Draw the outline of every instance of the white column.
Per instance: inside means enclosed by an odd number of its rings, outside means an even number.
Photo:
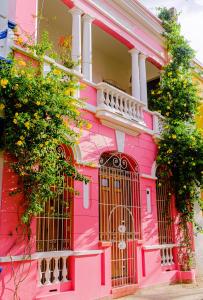
[[[5,58],[6,54],[6,43],[7,37],[4,37],[3,39],[4,33],[5,35],[7,34],[8,18],[8,0],[0,0],[0,36],[1,34],[0,41],[0,56]]]
[[[139,62],[140,78],[140,98],[143,103],[147,106],[148,105],[147,96],[147,87],[146,70],[146,56],[144,54],[140,53],[139,56]]]
[[[81,72],[81,16],[82,12],[79,8],[75,7],[71,9],[70,12],[72,15],[72,60],[75,62],[79,62],[79,64],[74,69],[80,72]]]
[[[139,67],[139,51],[137,49],[133,49],[129,51],[131,53],[132,63],[132,75],[131,79],[132,91],[132,96],[136,98],[138,100],[140,100],[140,84]]]
[[[92,81],[92,25],[93,17],[92,19],[89,15],[85,14],[83,17],[83,41],[82,60],[82,71],[85,79],[91,81]]]

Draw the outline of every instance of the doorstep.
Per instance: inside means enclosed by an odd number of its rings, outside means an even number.
[[[124,296],[131,295],[138,291],[139,287],[138,289],[138,284],[130,284],[132,285],[127,285],[115,288],[112,289],[112,299],[116,299]]]

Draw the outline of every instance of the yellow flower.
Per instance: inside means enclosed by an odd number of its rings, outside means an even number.
[[[64,93],[65,95],[70,96],[70,94],[74,92],[76,90],[73,88],[69,88],[65,90]]]
[[[48,145],[48,141],[47,142],[46,140],[45,145]]]
[[[19,146],[20,146],[24,143],[20,140],[19,141],[15,143]]]
[[[17,62],[19,63],[18,64],[21,66],[26,66],[26,62],[22,60],[21,60]]]
[[[156,92],[152,91],[151,94],[154,95],[155,93]]]
[[[170,109],[170,106],[167,106],[167,109]]]
[[[172,74],[172,72],[168,72],[168,73],[169,78]]]
[[[169,116],[169,112],[166,112],[166,116]]]
[[[57,69],[54,69],[53,72],[54,75],[60,75],[61,73],[61,71]]]
[[[7,83],[8,85],[8,80],[6,79],[1,79],[1,82],[0,83],[3,88],[6,88]]]
[[[28,130],[30,127],[30,122],[28,121],[24,123],[25,126]]]
[[[24,136],[20,136],[20,140],[24,141],[23,140],[26,138]]]
[[[42,148],[43,146],[43,144],[38,145]]]
[[[18,44],[22,44],[23,43],[23,39],[20,37],[18,37],[16,41]]]
[[[1,105],[0,103],[0,111],[4,109],[5,107],[6,106],[2,103]]]
[[[60,114],[56,114],[56,117],[59,118],[60,118]]]
[[[167,152],[168,154],[172,153],[172,149],[168,149]]]
[[[17,124],[17,119],[13,119],[13,123],[16,124]]]
[[[19,117],[17,116],[19,115],[17,111],[15,114],[15,117]]]
[[[87,129],[91,129],[92,128],[92,124],[88,123],[86,126]]]
[[[37,105],[39,106],[41,103],[40,101],[37,101],[36,104]]]
[[[172,139],[176,139],[177,136],[174,134],[172,134]]]

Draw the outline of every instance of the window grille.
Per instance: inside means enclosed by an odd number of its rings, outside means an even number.
[[[172,205],[171,196],[172,192],[171,177],[167,169],[163,166],[159,166],[156,173],[157,179],[156,187],[157,203],[157,209],[158,227],[159,243],[162,244],[172,244],[174,241],[173,226],[172,209]]]
[[[36,248],[39,253],[40,252],[54,251],[69,250],[71,247],[71,239],[72,205],[73,195],[74,181],[73,177],[66,176],[61,170],[59,170],[63,183],[63,191],[57,194],[57,196],[48,200],[44,205],[44,211],[38,215],[37,220],[37,225]],[[71,160],[72,156],[70,151],[65,151],[61,146],[57,148],[64,160]]]

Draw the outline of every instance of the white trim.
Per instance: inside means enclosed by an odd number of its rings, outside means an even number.
[[[89,182],[85,183],[84,181],[83,184],[83,207],[84,209],[88,209],[90,205],[90,186]]]
[[[117,147],[117,151],[120,152],[124,153],[125,139],[125,133],[121,131],[117,130],[115,130],[116,137]]]
[[[161,245],[157,244],[158,245],[146,245],[142,247],[144,250],[153,250],[162,249],[171,248],[178,247],[178,245],[176,244],[165,244]]]
[[[155,160],[152,165],[151,172],[151,177],[153,177],[157,179],[156,174],[157,165],[156,160]]]
[[[144,173],[139,176],[142,178],[144,178],[153,180],[157,180],[157,177],[152,175],[146,174],[145,175]]]
[[[157,178],[158,177],[147,174],[140,174],[140,177],[143,178],[154,180],[157,180]]]
[[[69,250],[65,251],[59,251],[41,252],[37,252],[33,254],[29,255],[8,256],[6,256],[0,257],[0,262],[3,263],[18,261],[34,260],[46,258],[60,257],[77,256],[86,256],[97,255],[103,253],[103,250],[81,250],[76,251]]]
[[[90,112],[95,113],[96,113],[97,107],[91,104],[87,103],[86,104],[84,109]]]

